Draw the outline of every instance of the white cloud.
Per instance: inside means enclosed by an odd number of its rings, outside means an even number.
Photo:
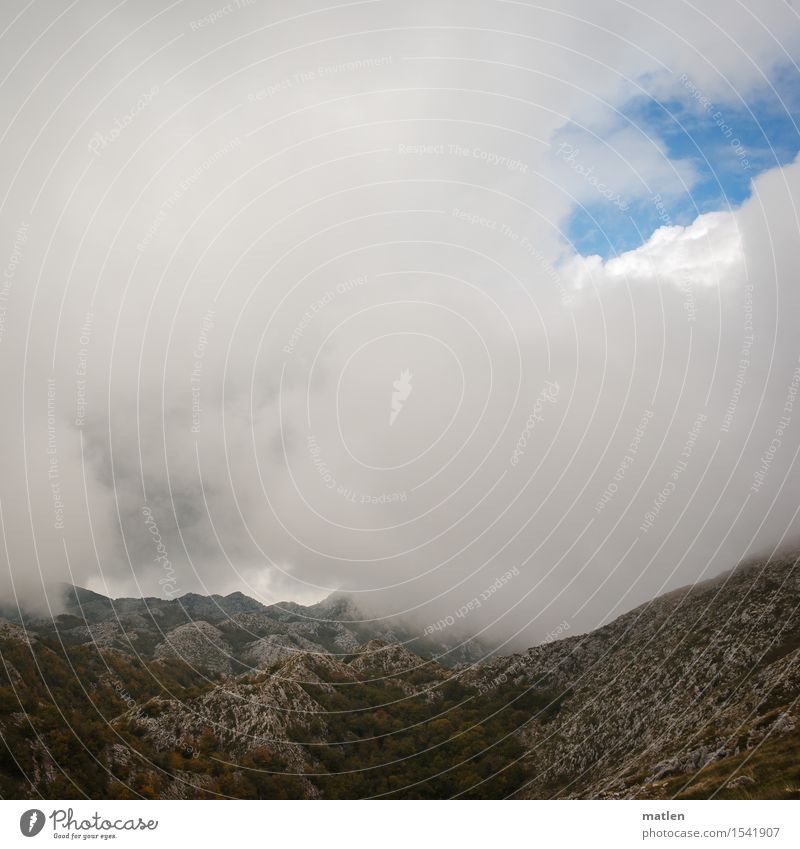
[[[671,160],[660,140],[649,135],[646,129],[625,125],[618,125],[601,136],[588,126],[583,128],[569,127],[557,134],[552,144],[552,157],[548,162],[548,171],[577,204],[591,206],[608,202],[626,213],[636,201],[658,195],[668,199],[690,193],[697,180],[697,172],[690,160]]]
[[[776,38],[796,55],[799,28],[784,4],[559,2],[549,11],[510,3],[379,3],[312,10],[301,20],[293,3],[254,4],[195,34],[196,10],[143,2],[123,7],[100,23],[102,4],[87,3],[35,45],[10,80],[13,120],[0,154],[13,165],[0,218],[0,256],[8,257],[21,220],[30,228],[8,297],[0,385],[8,413],[0,425],[0,479],[10,571],[18,588],[36,587],[41,572],[118,593],[158,592],[161,573],[139,511],[146,493],[184,590],[249,591],[307,599],[339,586],[370,596],[385,612],[411,611],[425,624],[452,613],[514,565],[521,572],[463,625],[529,644],[567,617],[574,632],[663,589],[724,568],[753,546],[773,543],[794,526],[792,500],[779,495],[797,484],[792,436],[744,515],[738,514],[785,402],[796,361],[797,164],[763,176],[741,211],[703,215],[687,227],[661,228],[644,246],[609,262],[578,256],[556,269],[567,243],[559,228],[575,206],[564,189],[590,200],[598,188],[570,169],[554,171],[552,151],[569,126],[603,129],[602,142],[580,148],[592,173],[619,194],[679,190],[694,174],[637,131],[620,127],[616,109],[639,92],[637,84],[687,73],[717,99],[753,91],[784,56]],[[681,484],[647,534],[637,528],[669,479],[700,412],[708,418]],[[47,381],[56,380],[56,426],[66,529],[56,529],[48,468]],[[647,410],[655,415],[615,498],[599,513],[594,512]],[[156,84],[159,93],[97,158],[88,144]],[[201,433],[191,433],[196,349],[208,309],[216,311],[200,369]],[[408,367],[415,387],[394,426],[387,424],[393,380]],[[748,283],[757,340],[738,391]],[[75,425],[78,367],[87,347],[86,423]],[[19,51],[31,46],[44,23],[30,12],[14,32]],[[319,75],[319,67],[389,56],[366,71]],[[311,434],[337,486],[332,490],[307,446]],[[560,387],[555,402],[535,407],[548,380]],[[326,300],[339,284],[365,276],[369,282]],[[726,433],[719,427],[734,397],[736,410]],[[142,252],[136,247],[157,219],[156,233]],[[214,158],[232,139],[241,139],[233,154]],[[89,344],[81,342],[88,312],[93,315]],[[282,350],[302,325],[296,351]],[[568,302],[573,281],[584,288]]]
[[[646,243],[639,247],[605,261],[599,256],[574,256],[565,262],[562,271],[569,284],[579,290],[620,282],[652,281],[684,288],[687,284],[704,286],[731,285],[733,280],[739,280],[744,267],[744,253],[737,215],[733,212],[715,212],[700,215],[688,226],[664,226],[656,230]]]

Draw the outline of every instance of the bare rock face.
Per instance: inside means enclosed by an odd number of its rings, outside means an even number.
[[[372,640],[359,648],[356,656],[349,665],[353,672],[363,680],[369,677],[378,678],[407,675],[420,668],[424,663],[421,658],[401,645],[387,643],[377,640]]]
[[[160,659],[174,658],[198,670],[207,670],[213,674],[230,674],[232,652],[221,631],[207,622],[200,620],[177,627],[168,633],[164,642],[158,645],[155,650],[155,658]]]
[[[245,752],[262,746],[279,747],[289,753],[297,748],[290,740],[309,725],[310,718],[321,709],[299,685],[276,675],[256,684],[221,685],[195,702],[189,704],[167,699],[153,699],[142,708],[123,715],[118,722],[123,725],[132,720],[139,725],[157,750],[166,751],[202,744],[203,735],[210,732],[219,747],[231,752]]]
[[[495,660],[464,675],[461,680],[485,691],[516,680],[552,694],[559,707],[554,719],[535,718],[523,732],[528,750],[527,761],[533,777],[525,792],[530,798],[559,794],[590,798],[655,797],[668,792],[668,779],[691,774],[776,736],[793,732],[799,719],[797,702],[800,686],[799,612],[800,572],[793,558],[741,568],[712,581],[662,596],[590,634],[536,647],[523,654]]]
[[[120,643],[126,639],[126,633],[131,640],[135,640],[137,636],[135,632],[130,633],[117,623],[112,621],[105,621],[76,627],[67,632],[72,639],[82,643],[90,643],[95,646],[110,649],[117,647]]]
[[[238,756],[265,747],[281,756],[300,774],[312,764],[312,757],[304,746],[325,740],[325,711],[307,690],[315,684],[331,692],[334,688],[319,675],[319,671],[340,678],[347,677],[346,667],[332,658],[295,654],[255,681],[237,681],[231,679],[218,685],[201,697],[187,702],[171,699],[156,698],[123,714],[114,722],[118,729],[133,729],[159,751],[197,750],[206,745]],[[315,795],[314,787],[308,785],[308,795]]]
[[[0,618],[0,637],[4,638],[13,639],[22,643],[29,644],[37,639],[35,633],[17,624],[5,619]]]
[[[287,635],[270,635],[254,641],[245,645],[242,651],[242,660],[255,669],[267,669],[276,664],[291,657],[299,652],[306,651],[314,652],[319,650],[319,646],[311,641]]]

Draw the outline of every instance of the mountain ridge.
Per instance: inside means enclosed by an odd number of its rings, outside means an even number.
[[[59,771],[65,762],[83,790],[124,798],[298,797],[525,798],[800,798],[800,571],[794,554],[742,565],[707,581],[665,593],[591,632],[545,643],[514,654],[448,666],[413,651],[413,644],[364,632],[346,621],[309,622],[289,610],[273,616],[267,607],[216,619],[182,621],[173,602],[155,605],[151,622],[166,626],[154,637],[139,605],[122,604],[127,648],[112,620],[80,624],[73,613],[35,630],[0,624],[0,730],[22,754],[22,767],[0,759],[0,791],[66,795],[71,791]],[[55,692],[71,724],[67,730],[50,705]],[[189,606],[207,607],[206,601],[189,600]]]
[[[176,638],[191,635],[195,623],[204,622],[223,631],[230,639],[230,645],[221,645],[206,628],[211,656],[211,644],[229,655],[230,669],[216,659],[210,661],[215,669],[239,674],[273,661],[278,654],[301,650],[345,655],[356,646],[375,638],[409,645],[424,658],[435,657],[450,666],[482,660],[491,655],[493,649],[477,640],[451,635],[427,635],[418,633],[412,625],[395,618],[378,618],[366,616],[351,596],[337,591],[314,605],[304,606],[294,602],[282,602],[266,605],[238,591],[225,596],[188,593],[173,599],[154,597],[122,597],[114,599],[83,587],[63,583],[55,586],[64,612],[53,617],[31,616],[19,610],[0,610],[0,615],[8,621],[26,625],[36,632],[51,631],[67,642],[87,643],[98,640],[106,647],[130,648],[132,640],[136,642],[145,657],[150,658],[156,650],[167,651]],[[184,645],[188,657],[199,658]],[[173,647],[179,654],[182,650],[180,644]]]

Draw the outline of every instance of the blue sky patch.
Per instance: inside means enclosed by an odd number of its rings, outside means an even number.
[[[796,70],[793,66],[776,72],[771,80],[772,87],[765,84],[746,102],[714,103],[687,78],[678,76],[674,96],[662,101],[648,97],[638,97],[628,101],[623,110],[624,117],[658,143],[671,162],[691,163],[695,178],[688,190],[665,192],[643,190],[629,201],[626,211],[598,197],[575,207],[568,220],[566,230],[574,249],[584,256],[598,254],[605,259],[640,246],[658,227],[671,224],[686,225],[705,212],[736,208],[750,195],[752,178],[765,171],[792,161],[800,149],[800,134],[794,115],[800,115],[800,92],[796,84]]]

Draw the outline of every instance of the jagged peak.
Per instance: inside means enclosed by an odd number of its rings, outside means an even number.
[[[354,656],[349,663],[350,668],[360,673],[377,671],[390,674],[401,674],[409,672],[433,661],[425,661],[401,644],[387,642],[377,639],[372,639],[358,647]]]

